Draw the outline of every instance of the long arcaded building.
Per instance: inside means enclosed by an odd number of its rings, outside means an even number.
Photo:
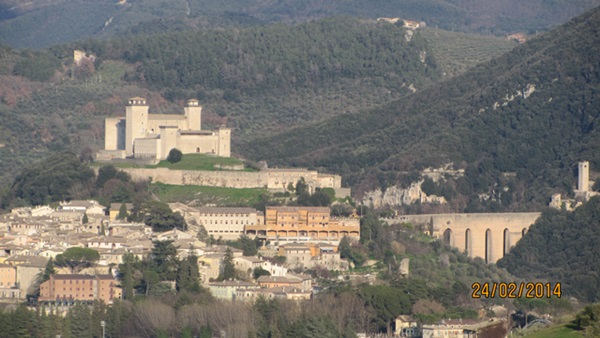
[[[345,236],[358,240],[360,237],[360,224],[358,218],[330,218],[330,209],[327,207],[312,207],[299,206],[295,207],[267,207],[265,213],[265,220],[264,224],[256,225],[249,225],[244,228],[247,235],[271,240],[286,241],[338,241]]]

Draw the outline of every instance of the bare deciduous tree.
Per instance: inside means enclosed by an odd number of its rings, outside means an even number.
[[[175,310],[170,306],[154,300],[147,300],[143,302],[136,303],[133,310],[133,319],[135,323],[136,330],[144,336],[155,336],[160,332],[169,332],[173,327],[175,323]]]

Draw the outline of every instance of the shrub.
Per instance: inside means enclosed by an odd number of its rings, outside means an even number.
[[[167,162],[168,161],[171,163],[176,163],[180,161],[181,161],[183,155],[181,151],[175,148],[171,149],[167,158]]]

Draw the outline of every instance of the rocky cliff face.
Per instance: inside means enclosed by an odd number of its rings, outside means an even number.
[[[360,202],[368,206],[372,205],[376,208],[387,206],[393,206],[410,205],[417,202],[422,203],[427,203],[446,204],[447,202],[443,196],[429,195],[422,191],[421,185],[425,180],[421,180],[412,183],[407,189],[397,185],[390,187],[384,191],[378,189],[365,193]],[[464,175],[464,169],[453,169],[453,163],[449,163],[437,168],[427,168],[420,173],[422,177],[427,177],[431,179],[435,182],[444,181],[449,177],[456,179]]]
[[[390,187],[384,191],[378,189],[365,193],[365,194],[361,201],[363,204],[379,208],[387,205],[392,206],[409,205],[417,202],[424,203],[435,203],[444,204],[447,202],[443,196],[429,195],[425,194],[421,189],[421,184],[423,180],[413,183],[407,188],[402,188],[398,185]]]

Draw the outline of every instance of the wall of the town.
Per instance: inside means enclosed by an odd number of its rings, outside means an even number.
[[[281,172],[262,171],[256,172],[234,171],[206,171],[184,170],[171,170],[167,168],[123,168],[122,170],[130,174],[133,179],[147,179],[151,177],[153,182],[160,182],[165,184],[180,185],[191,185],[221,187],[236,188],[263,188],[276,189],[281,188],[280,182],[273,178],[276,175],[281,175]],[[290,170],[288,176],[293,176],[296,180],[294,183],[301,177],[307,176],[313,178],[319,175],[315,172],[303,170],[300,170],[292,175]],[[327,186],[336,185],[338,189],[341,184],[341,179],[331,178],[332,175],[327,175],[325,180]],[[309,183],[319,184],[321,180],[315,179]],[[288,183],[292,183],[291,179]]]

